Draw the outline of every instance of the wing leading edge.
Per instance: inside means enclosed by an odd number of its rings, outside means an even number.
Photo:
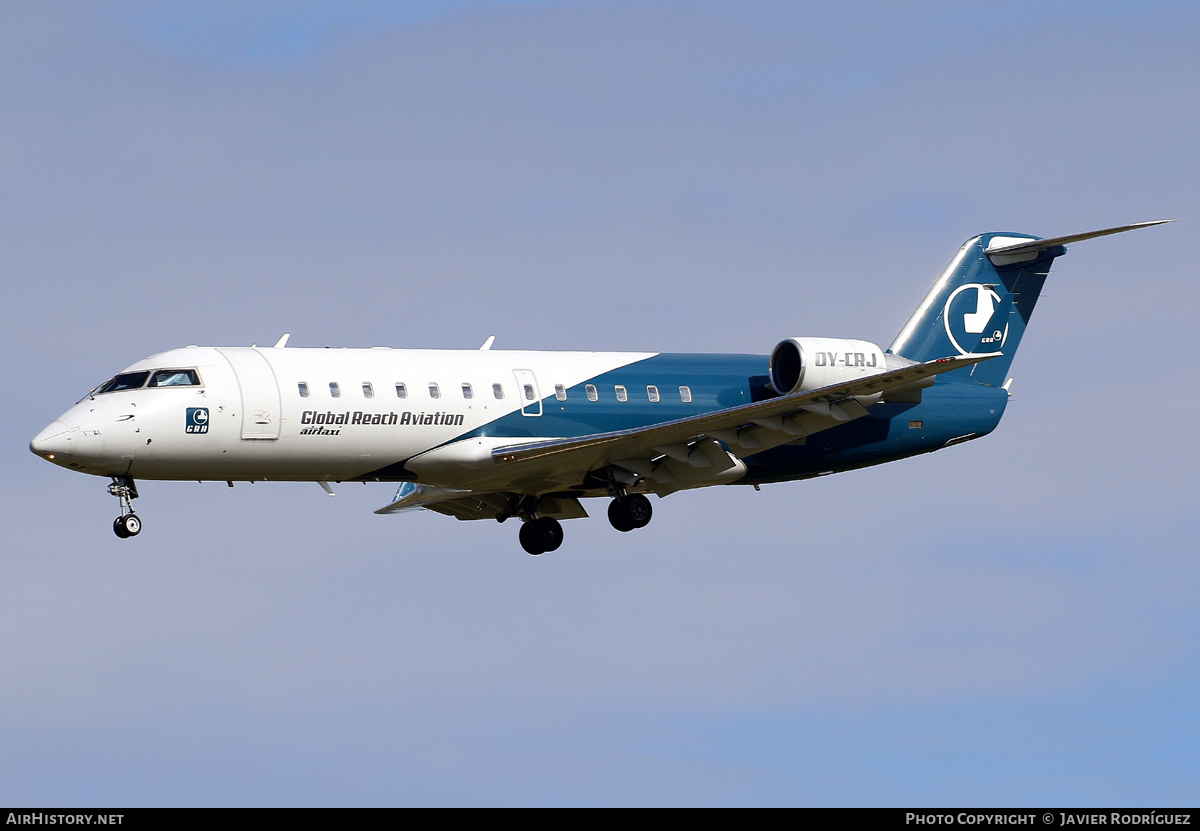
[[[975,354],[940,359],[870,376],[857,380],[635,429],[570,438],[502,446],[492,450],[492,459],[499,465],[527,462],[598,449],[612,460],[629,453],[659,450],[658,455],[669,455],[667,447],[707,436],[729,443],[737,456],[745,456],[765,449],[759,444],[737,440],[743,432],[757,427],[781,431],[793,438],[812,433],[799,420],[810,414],[839,423],[864,415],[866,411],[856,398],[914,385],[922,380],[990,359],[995,354]],[[738,453],[736,448],[751,451]]]
[[[852,381],[639,428],[567,438],[493,446],[479,470],[478,489],[448,489],[410,483],[401,486],[393,502],[376,513],[395,513],[414,508],[427,508],[462,518],[482,518],[503,514],[513,498],[571,487],[598,469],[615,469],[616,478],[626,485],[649,479],[658,493],[666,493],[706,481],[738,478],[744,471],[743,458],[866,415],[868,405],[890,391],[916,387],[934,376],[989,360],[995,354],[972,354],[919,363]]]

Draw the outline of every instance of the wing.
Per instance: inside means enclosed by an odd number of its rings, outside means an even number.
[[[590,487],[584,483],[598,471],[610,471],[616,480],[628,486],[643,482],[660,495],[691,486],[738,479],[746,469],[740,459],[864,416],[868,411],[860,399],[904,388],[915,388],[934,376],[988,360],[995,355],[977,354],[940,359],[821,388],[638,428],[578,437],[486,446],[479,440],[469,440],[471,447],[450,445],[425,455],[461,463],[471,468],[471,486],[460,491],[405,483],[393,503],[376,513],[393,513],[421,506],[466,519],[511,514],[519,498],[557,491],[603,488],[603,481],[592,480]],[[558,499],[578,506],[578,499]]]
[[[405,481],[399,487],[392,503],[376,511],[377,514],[403,513],[421,509],[427,509],[463,520],[488,519],[516,515],[523,494],[504,491],[482,491],[442,488]],[[543,497],[537,500],[538,515],[561,519],[582,518],[588,515],[577,499],[572,497]]]
[[[409,482],[402,482],[399,487],[391,503],[374,512],[380,514],[402,513],[425,508],[437,510],[444,513],[452,513],[453,503],[463,502],[461,509],[467,511],[474,507],[471,503],[479,499],[470,489],[453,489],[441,488]]]
[[[724,442],[737,457],[749,456],[768,448],[865,415],[867,411],[857,398],[904,387],[910,387],[927,378],[987,360],[996,355],[985,354],[945,358],[874,375],[857,380],[635,429],[579,437],[501,446],[492,450],[492,458],[498,466],[571,458],[580,460],[590,469],[628,457],[663,456],[674,458],[686,455],[678,445],[691,443],[707,437]]]

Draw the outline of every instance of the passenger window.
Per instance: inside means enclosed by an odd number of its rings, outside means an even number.
[[[397,398],[402,398],[402,399],[407,397],[407,392],[406,385],[400,381],[395,384],[395,389]]]
[[[305,398],[309,398],[309,388],[307,382],[298,382],[298,389],[300,397]]]
[[[149,375],[149,371],[142,371],[138,372],[127,373],[116,376],[102,386],[97,392],[97,394],[141,388],[145,383]]]
[[[502,385],[498,383],[494,383],[492,386],[493,394],[496,400],[500,400],[504,398],[504,393]]]
[[[586,396],[588,400],[593,402],[598,400],[598,392],[596,387],[591,384],[587,384],[585,387]]]
[[[555,395],[557,400],[562,401],[567,400],[567,395],[565,387],[561,384],[555,384]]]
[[[681,399],[684,403],[690,403],[692,400],[692,394],[690,389],[687,385],[678,387]]]
[[[330,382],[329,386],[331,397],[336,398],[340,397],[340,388],[338,382]]]
[[[659,392],[656,386],[652,385],[647,385],[647,394],[650,402],[659,402],[660,398]]]
[[[150,387],[181,386],[198,386],[200,382],[196,370],[191,369],[185,370],[167,369],[155,371],[148,385]]]
[[[535,400],[535,395],[533,386],[530,384],[524,384],[523,389],[526,400],[531,401]]]
[[[463,398],[468,400],[473,398],[473,390],[471,384],[467,383],[463,383],[461,386]]]
[[[373,387],[371,383],[367,382],[362,382],[362,390],[364,398],[370,399],[374,397]]]
[[[430,397],[434,399],[440,398],[440,390],[439,385],[435,382],[430,382],[428,385],[428,389]]]
[[[615,385],[616,399],[621,402],[628,401],[628,394],[624,385]]]

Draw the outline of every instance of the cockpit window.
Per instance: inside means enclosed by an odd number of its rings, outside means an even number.
[[[101,386],[96,392],[98,394],[142,388],[150,374],[150,371],[140,371],[138,372],[124,373],[116,376]]]
[[[200,382],[197,371],[193,369],[166,369],[154,371],[148,386],[153,387],[180,386],[199,386]]]

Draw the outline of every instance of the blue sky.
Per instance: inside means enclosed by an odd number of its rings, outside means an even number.
[[[1200,787],[1197,591],[1194,311],[1200,303],[1190,256],[1196,241],[1197,9],[1188,3],[679,3],[575,2],[66,4],[37,2],[0,7],[0,270],[9,322],[4,328],[3,513],[7,534],[0,585],[0,803],[50,805],[1190,805]],[[342,485],[332,500],[314,485],[145,484],[138,506],[147,528],[135,541],[116,540],[105,483],[40,463],[27,441],[89,388],[140,357],[187,343],[320,345],[473,348],[494,333],[499,348],[765,352],[790,335],[861,337],[887,345],[965,237],[999,230],[1055,235],[1168,216],[1179,223],[1076,245],[1057,264],[1013,368],[1013,397],[1001,427],[986,440],[875,469],[763,489],[715,488],[662,500],[646,530],[619,536],[602,518],[566,523],[567,545],[553,557],[522,554],[512,525],[373,515],[391,488]]]

